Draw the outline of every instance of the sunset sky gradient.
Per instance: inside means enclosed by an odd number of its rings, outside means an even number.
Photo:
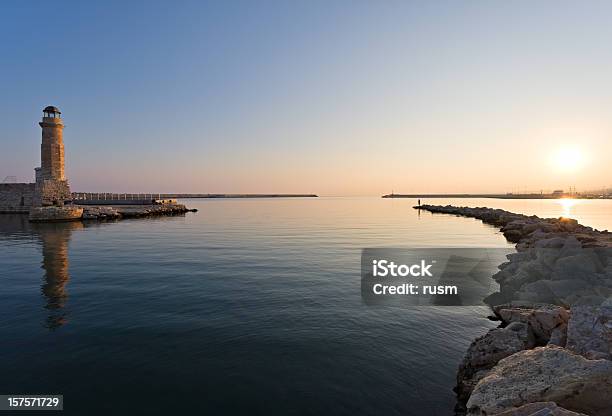
[[[46,105],[57,105],[64,113],[67,174],[73,191],[115,192],[316,193],[323,195],[379,195],[384,193],[507,192],[563,188],[592,189],[612,185],[612,52],[612,2],[366,1],[336,1],[98,2],[13,2],[4,4],[0,19],[1,48],[0,153],[0,179],[13,174],[22,182],[33,181],[33,168],[39,165],[40,128],[37,124]]]

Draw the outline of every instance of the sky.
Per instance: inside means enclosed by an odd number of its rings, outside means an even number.
[[[73,192],[316,193],[320,195],[380,195],[386,193],[520,192],[574,188],[581,190],[612,186],[612,17],[612,2],[526,1],[387,1],[338,0],[250,1],[4,2],[0,16],[0,180],[10,175],[25,183],[33,180],[33,168],[40,165],[40,119],[44,106],[55,105],[63,112],[67,175]]]

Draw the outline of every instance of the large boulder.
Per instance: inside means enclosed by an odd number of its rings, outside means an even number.
[[[494,278],[499,284],[504,286],[505,289],[510,289],[515,291],[525,284],[536,281],[550,278],[551,272],[550,268],[545,264],[537,259],[535,259],[528,261],[524,261],[520,263],[518,268],[512,273],[505,270],[496,274]],[[503,280],[498,277],[503,274]]]
[[[612,361],[604,360],[589,360],[564,348],[553,346],[548,346],[518,352],[501,360],[475,387],[467,404],[468,414],[474,416],[493,415],[528,403],[552,401],[569,410],[586,413],[592,416],[612,416]]]
[[[559,258],[554,265],[553,273],[551,277],[555,280],[574,279],[582,279],[586,280],[587,276],[602,272],[604,267],[597,253],[590,249],[584,249],[578,254]]]
[[[542,302],[560,305],[570,305],[577,301],[582,296],[590,293],[593,287],[589,282],[579,279],[569,279],[565,280],[538,280],[534,282],[523,285],[515,294],[516,298],[523,301]]]
[[[504,231],[503,232],[503,233],[506,239],[510,242],[517,243],[522,239],[523,235],[521,231],[517,229],[512,229]]]
[[[578,413],[559,407],[555,402],[538,402],[534,403],[531,403],[509,410],[497,414],[494,416],[589,416],[582,413]]]
[[[465,402],[480,379],[484,377],[493,366],[500,360],[522,350],[535,347],[535,340],[532,331],[527,323],[515,322],[504,328],[498,328],[490,330],[489,332],[473,341],[459,367],[457,378],[457,383],[456,392],[460,402]]]
[[[546,239],[542,239],[536,242],[534,246],[537,248],[560,249],[567,244],[567,238],[558,236],[554,236]]]
[[[572,232],[576,231],[579,227],[577,220],[569,218],[563,217],[558,218],[558,223],[562,231]]]
[[[564,307],[550,304],[535,304],[516,302],[510,304],[497,306],[493,309],[503,322],[507,324],[514,322],[521,322],[529,324],[539,344],[546,344],[549,340],[554,329],[568,323],[569,313]]]
[[[567,348],[588,358],[596,359],[599,358],[612,359],[612,306],[598,306],[582,305],[580,306],[574,306],[571,310],[571,314],[568,325],[567,336]]]

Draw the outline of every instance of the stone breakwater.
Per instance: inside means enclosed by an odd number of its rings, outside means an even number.
[[[197,209],[190,209],[181,204],[171,203],[173,204],[133,205],[99,206],[84,205],[82,206],[72,204],[60,206],[32,207],[29,212],[29,221],[34,222],[57,222],[70,221],[93,220],[115,220],[129,218],[133,218],[157,216],[168,216],[179,215],[189,212],[197,212]]]
[[[500,291],[485,298],[501,325],[473,341],[459,367],[456,390],[458,398],[457,414],[510,416],[573,415],[611,416],[612,409],[612,234],[578,224],[576,220],[565,218],[542,218],[517,214],[498,209],[423,205],[414,208],[431,212],[475,218],[499,228],[509,242],[516,243],[516,252],[508,255],[508,261],[499,266],[500,271],[492,277],[500,286]]]
[[[85,205],[81,207],[83,210],[82,220],[110,220],[156,216],[167,216],[178,215],[190,212],[197,212],[197,209],[190,209],[182,204],[161,204],[157,205],[140,205],[96,206],[89,206]]]

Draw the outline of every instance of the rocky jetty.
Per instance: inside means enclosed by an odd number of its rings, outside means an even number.
[[[187,212],[197,212],[197,209],[190,209],[182,204],[158,204],[154,205],[128,205],[106,206],[92,206],[86,205],[82,206],[83,211],[82,220],[110,220],[126,218],[133,218],[166,215],[164,216],[183,214]]]
[[[414,208],[432,212],[475,218],[499,228],[509,242],[516,243],[516,252],[507,256],[508,261],[499,266],[500,271],[491,277],[500,284],[500,290],[485,299],[502,324],[472,342],[458,370],[456,391],[458,396],[457,414],[514,416],[533,415],[575,415],[612,416],[612,233],[593,229],[568,218],[542,218],[517,214],[498,209],[423,205]]]

